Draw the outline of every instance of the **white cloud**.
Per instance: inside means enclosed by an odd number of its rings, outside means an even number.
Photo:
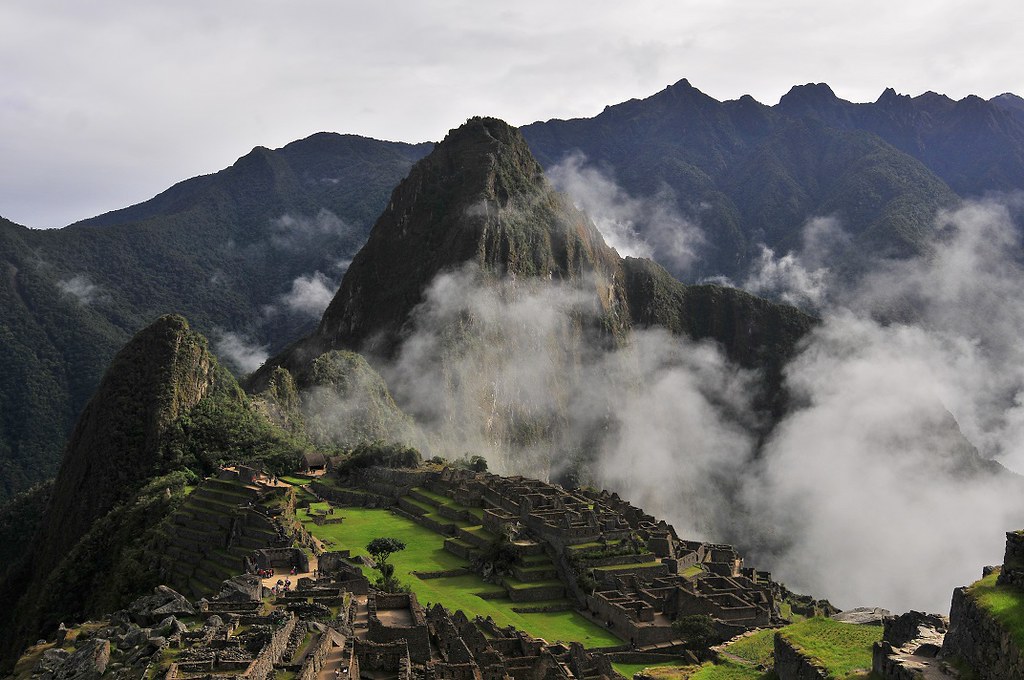
[[[77,274],[68,279],[63,279],[58,281],[57,286],[63,293],[74,296],[82,304],[88,305],[95,301],[101,292],[101,288],[96,284],[92,283],[89,277],[83,274]]]
[[[682,216],[673,198],[667,190],[653,196],[643,197],[631,195],[618,185],[613,176],[588,163],[582,153],[571,154],[546,172],[558,190],[566,193],[593,220],[607,242],[623,256],[644,257],[654,259],[679,275],[686,273],[697,259],[704,237],[698,226]]]
[[[244,374],[251,373],[260,367],[268,358],[268,346],[258,344],[242,334],[224,330],[220,330],[215,333],[214,351],[222,359],[226,361],[238,372]]]
[[[290,291],[280,297],[279,302],[288,310],[315,318],[319,318],[330,303],[337,287],[335,283],[325,275],[318,271],[310,275],[302,275],[293,280]]]

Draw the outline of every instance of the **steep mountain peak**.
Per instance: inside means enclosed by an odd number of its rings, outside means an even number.
[[[357,349],[388,355],[397,348],[410,312],[421,300],[425,290],[438,274],[472,264],[487,276],[509,276],[580,280],[592,274],[595,280],[611,281],[617,272],[618,255],[605,244],[595,226],[566,198],[553,190],[519,131],[498,119],[477,117],[450,132],[427,157],[418,162],[393,193],[390,202],[373,227],[367,243],[352,262],[316,333],[295,347],[282,361],[290,368],[300,368],[325,351],[338,348]],[[604,285],[603,299],[611,307],[612,286]]]
[[[908,95],[899,95],[893,87],[887,87],[875,102],[878,105],[884,107],[890,107],[899,103],[904,103],[912,101],[912,98]]]
[[[784,108],[794,106],[798,106],[830,104],[839,100],[829,85],[825,83],[809,83],[802,85],[794,85],[780,100],[779,105]]]
[[[55,484],[52,504],[47,516],[35,564],[52,569],[64,549],[72,545],[87,531],[92,522],[134,492],[162,468],[162,445],[167,429],[173,420],[199,402],[214,383],[216,362],[208,350],[205,338],[191,329],[183,317],[167,314],[140,332],[114,357],[95,394],[83,411],[70,437]]]

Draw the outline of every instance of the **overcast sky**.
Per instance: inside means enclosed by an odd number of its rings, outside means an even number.
[[[682,78],[720,100],[747,94],[772,105],[794,84],[827,81],[841,98],[873,102],[887,85],[912,96],[931,89],[958,98],[973,93],[987,98],[1009,90],[1024,95],[1024,71],[1020,70],[1024,1],[1003,0],[975,3],[940,0],[735,0],[486,2],[448,1],[371,2],[336,0],[179,0],[172,2],[105,0],[2,0],[0,14],[0,215],[32,227],[58,226],[147,199],[181,179],[222,169],[257,145],[275,148],[323,129],[405,141],[436,140],[472,115],[494,115],[519,125],[539,120],[597,115],[605,105],[649,95]]]

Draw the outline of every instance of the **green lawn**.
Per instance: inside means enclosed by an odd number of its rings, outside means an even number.
[[[290,476],[283,476],[279,477],[280,480],[296,486],[304,486],[314,481],[310,478],[298,477],[288,475]]]
[[[999,572],[994,572],[972,585],[969,589],[969,594],[976,599],[981,606],[992,614],[1002,626],[1008,630],[1019,648],[1024,650],[1024,593],[1015,588],[995,585]]]
[[[614,670],[621,675],[627,678],[632,678],[634,674],[648,668],[661,668],[672,669],[685,668],[686,666],[680,662],[672,661],[667,661],[663,662],[650,664],[640,664],[612,663]]]
[[[774,641],[775,629],[760,630],[729,645],[725,648],[726,652],[757,665],[763,664],[771,665],[773,661]]]
[[[422,604],[439,603],[454,611],[460,609],[470,616],[491,616],[500,625],[511,625],[549,641],[577,641],[588,647],[612,646],[622,644],[619,639],[574,611],[533,614],[520,614],[512,611],[512,606],[528,606],[528,603],[515,604],[506,598],[486,600],[475,595],[480,592],[505,592],[501,586],[484,582],[478,575],[472,575],[422,580],[412,575],[413,571],[427,572],[441,571],[468,566],[466,561],[443,550],[444,537],[412,521],[382,509],[340,508],[335,510],[335,516],[345,517],[344,523],[318,526],[309,521],[308,512],[300,509],[297,514],[309,531],[320,539],[333,542],[333,549],[350,549],[354,555],[365,555],[365,545],[375,537],[392,537],[403,541],[408,548],[391,556],[390,560],[395,566],[396,576],[413,588]],[[313,508],[323,508],[327,504],[314,504]]]
[[[853,678],[866,677],[872,666],[872,644],[882,639],[882,626],[859,625],[837,622],[826,618],[816,617],[788,626],[780,631],[781,635],[805,655],[814,659],[823,666],[836,678]]]
[[[688,680],[771,680],[778,677],[773,670],[765,673],[753,667],[744,666],[730,661],[726,661],[718,664],[706,663],[694,674]]]

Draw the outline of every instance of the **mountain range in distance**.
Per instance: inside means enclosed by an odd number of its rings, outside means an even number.
[[[836,272],[832,286],[858,292],[866,280],[885,291],[892,263],[905,263],[915,287],[899,303],[914,301],[929,292],[928,285],[956,255],[979,252],[960,225],[1002,215],[965,200],[1021,188],[1024,129],[1017,98],[904,98],[887,91],[874,105],[838,101],[826,85],[796,88],[774,108],[749,99],[716,103],[683,81],[644,101],[621,103],[592,119],[549,121],[517,130],[494,118],[473,118],[433,145],[409,145],[321,133],[273,152],[259,147],[219,174],[185,181],[148,202],[48,233],[5,223],[1,462],[8,495],[15,499],[0,511],[0,541],[9,554],[2,592],[22,596],[12,638],[118,605],[162,568],[155,561],[161,537],[153,528],[170,507],[160,488],[182,488],[189,478],[224,463],[259,462],[281,472],[305,449],[341,452],[370,440],[449,458],[483,452],[499,469],[621,490],[689,531],[741,543],[806,584],[823,573],[814,552],[865,544],[841,490],[821,481],[820,460],[849,465],[850,486],[876,494],[864,509],[882,509],[894,522],[916,507],[964,509],[962,515],[920,532],[904,556],[874,540],[887,559],[918,560],[935,546],[931,529],[959,538],[987,523],[1024,521],[1012,506],[997,513],[992,497],[1017,497],[1022,480],[994,461],[974,418],[957,421],[946,406],[951,394],[888,392],[920,383],[921,373],[900,373],[907,358],[964,346],[934,341],[935,297],[917,311],[921,324],[882,323],[831,310],[816,316],[779,300],[767,300],[720,281],[751,281],[766,252],[807,251],[808,225],[827,220],[843,235],[815,261],[816,271]],[[996,297],[1011,289],[1019,270],[1012,211],[996,222]],[[841,596],[880,593],[879,598],[913,585],[914,572],[888,565],[889,591],[852,584]],[[1005,336],[979,335],[979,349],[1014,356]],[[77,419],[55,481],[16,495],[33,483],[51,478],[71,423]],[[909,481],[926,502],[902,504],[897,485]],[[850,540],[833,545],[822,532],[842,521]],[[247,375],[240,385],[212,354]],[[1009,302],[1004,310],[1011,336],[1018,317]],[[800,436],[825,430],[829,438],[801,443]],[[832,459],[819,450],[823,440],[842,455]],[[990,299],[970,298],[983,317]],[[957,543],[973,559],[982,548]]]
[[[392,187],[432,147],[321,133],[274,151],[258,147],[223,172],[184,181],[146,202],[51,231],[30,230],[2,221],[4,322],[0,436],[1,496],[7,497],[53,475],[66,434],[115,351],[128,337],[161,313],[181,312],[213,340],[214,349],[238,372],[249,371],[315,326],[349,261],[363,244]],[[856,271],[865,258],[919,254],[932,231],[935,213],[962,198],[1024,187],[1024,119],[1020,98],[1008,93],[987,101],[972,96],[957,102],[931,92],[911,99],[888,90],[871,105],[839,100],[826,85],[797,86],[772,108],[747,97],[720,103],[683,80],[651,97],[611,106],[594,118],[534,123],[521,131],[543,168],[567,190],[595,177],[612,183],[604,196],[573,197],[598,223],[621,228],[610,242],[624,254],[648,254],[683,282],[720,277],[742,284],[757,264],[761,244],[780,253],[800,249],[807,220],[824,215],[837,219],[850,237],[822,263],[838,271]]]

